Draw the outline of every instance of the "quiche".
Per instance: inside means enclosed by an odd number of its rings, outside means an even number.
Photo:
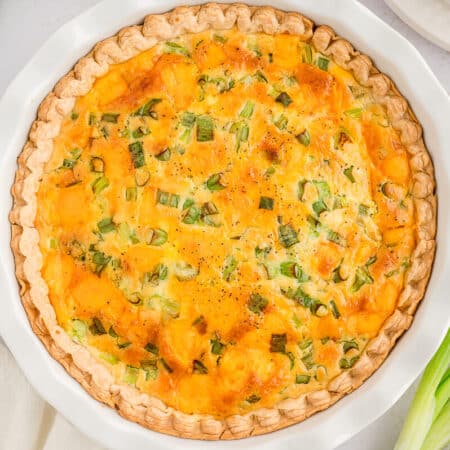
[[[13,190],[12,243],[21,297],[33,329],[50,353],[93,397],[114,408],[125,417],[151,429],[187,438],[231,439],[264,433],[290,425],[326,408],[363,383],[378,368],[404,330],[410,326],[415,310],[424,293],[434,257],[436,208],[433,169],[415,116],[390,79],[328,26],[317,26],[300,14],[266,7],[208,4],[145,17],[143,24],[122,29],[118,34],[99,43],[62,78],[41,105],[20,157]]]

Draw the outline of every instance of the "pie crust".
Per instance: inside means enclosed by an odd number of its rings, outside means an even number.
[[[269,7],[250,7],[243,4],[211,4],[200,6],[180,7],[164,14],[146,16],[142,25],[124,28],[116,35],[98,43],[88,55],[79,60],[72,70],[59,81],[52,92],[42,102],[26,143],[18,159],[18,168],[12,191],[14,203],[10,216],[12,227],[12,245],[21,297],[33,330],[53,357],[96,399],[114,408],[124,417],[153,430],[185,438],[214,440],[219,439],[236,439],[270,432],[299,422],[317,412],[325,409],[362,384],[381,364],[404,331],[409,328],[415,311],[424,294],[431,270],[435,251],[436,216],[435,184],[432,164],[422,138],[422,130],[408,104],[388,77],[377,70],[368,57],[355,50],[349,42],[341,38],[328,26],[317,26],[299,13],[285,12]],[[417,244],[412,254],[411,265],[405,275],[405,287],[399,297],[396,309],[383,325],[378,335],[370,340],[356,364],[330,381],[327,388],[282,401],[271,408],[260,408],[243,415],[234,415],[220,420],[208,415],[183,413],[165,405],[161,400],[139,392],[136,388],[115,382],[110,372],[91,355],[87,349],[72,340],[57,323],[55,312],[48,298],[48,288],[41,275],[42,257],[39,248],[39,235],[34,223],[37,207],[37,193],[44,165],[52,153],[52,140],[58,135],[63,118],[72,110],[77,97],[88,93],[96,79],[107,72],[110,65],[123,62],[158,43],[183,34],[200,32],[208,29],[225,30],[235,26],[242,32],[286,33],[298,35],[343,68],[351,71],[360,84],[370,88],[375,99],[386,108],[389,120],[400,135],[402,143],[409,153],[413,180],[412,194],[417,220],[416,239]]]

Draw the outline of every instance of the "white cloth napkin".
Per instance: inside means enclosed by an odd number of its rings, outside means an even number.
[[[34,390],[28,382],[15,362],[10,352],[0,340],[0,450],[105,450],[95,444],[77,430],[50,406],[36,394]]]

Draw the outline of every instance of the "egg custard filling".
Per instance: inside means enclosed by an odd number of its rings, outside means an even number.
[[[65,118],[44,171],[37,196],[36,224],[43,259],[42,272],[59,325],[113,373],[115,382],[129,384],[182,412],[209,414],[217,418],[241,414],[326,387],[331,379],[354,366],[369,340],[377,335],[384,321],[394,312],[415,245],[415,212],[411,196],[412,178],[408,154],[387,116],[385,108],[375,101],[369,88],[359,85],[352,75],[295,35],[248,34],[233,30],[189,34],[163,42],[121,64],[111,66],[86,95],[78,98],[72,112]]]

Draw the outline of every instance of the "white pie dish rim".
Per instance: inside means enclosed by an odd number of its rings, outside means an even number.
[[[13,263],[9,245],[9,227],[7,216],[10,206],[9,188],[15,169],[15,158],[20,151],[38,104],[60,76],[67,72],[75,61],[89,50],[93,43],[116,32],[120,27],[140,21],[147,13],[166,11],[180,2],[170,1],[162,5],[156,0],[133,0],[125,5],[118,0],[101,3],[65,25],[53,35],[10,85],[0,103],[0,144],[3,151],[1,158],[0,230],[3,241],[0,250],[0,281],[5,290],[3,311],[0,317],[0,332],[22,369],[39,393],[69,420],[88,435],[110,448],[130,448],[151,444],[154,449],[215,447],[252,448],[261,447],[280,448],[300,439],[303,444],[318,449],[333,448],[374,420],[394,403],[420,373],[449,325],[450,305],[445,299],[444,282],[450,274],[444,263],[450,254],[449,238],[438,230],[438,249],[433,274],[424,304],[420,307],[411,329],[395,348],[392,354],[383,365],[361,388],[326,411],[298,425],[267,435],[235,442],[206,443],[182,440],[149,431],[123,419],[113,411],[95,401],[49,356],[32,331],[20,302],[13,273]],[[298,10],[319,23],[327,23],[362,51],[371,55],[380,69],[392,77],[402,92],[410,101],[425,130],[425,139],[435,162],[439,192],[449,192],[450,160],[445,151],[450,145],[445,119],[450,116],[450,105],[447,95],[416,50],[403,38],[355,1],[324,0],[320,2],[312,0],[286,0],[276,3],[279,9]],[[449,200],[443,197],[439,202],[439,230],[447,230],[449,217]],[[249,4],[270,4],[270,1],[248,1]],[[187,0],[184,4],[198,3]]]

